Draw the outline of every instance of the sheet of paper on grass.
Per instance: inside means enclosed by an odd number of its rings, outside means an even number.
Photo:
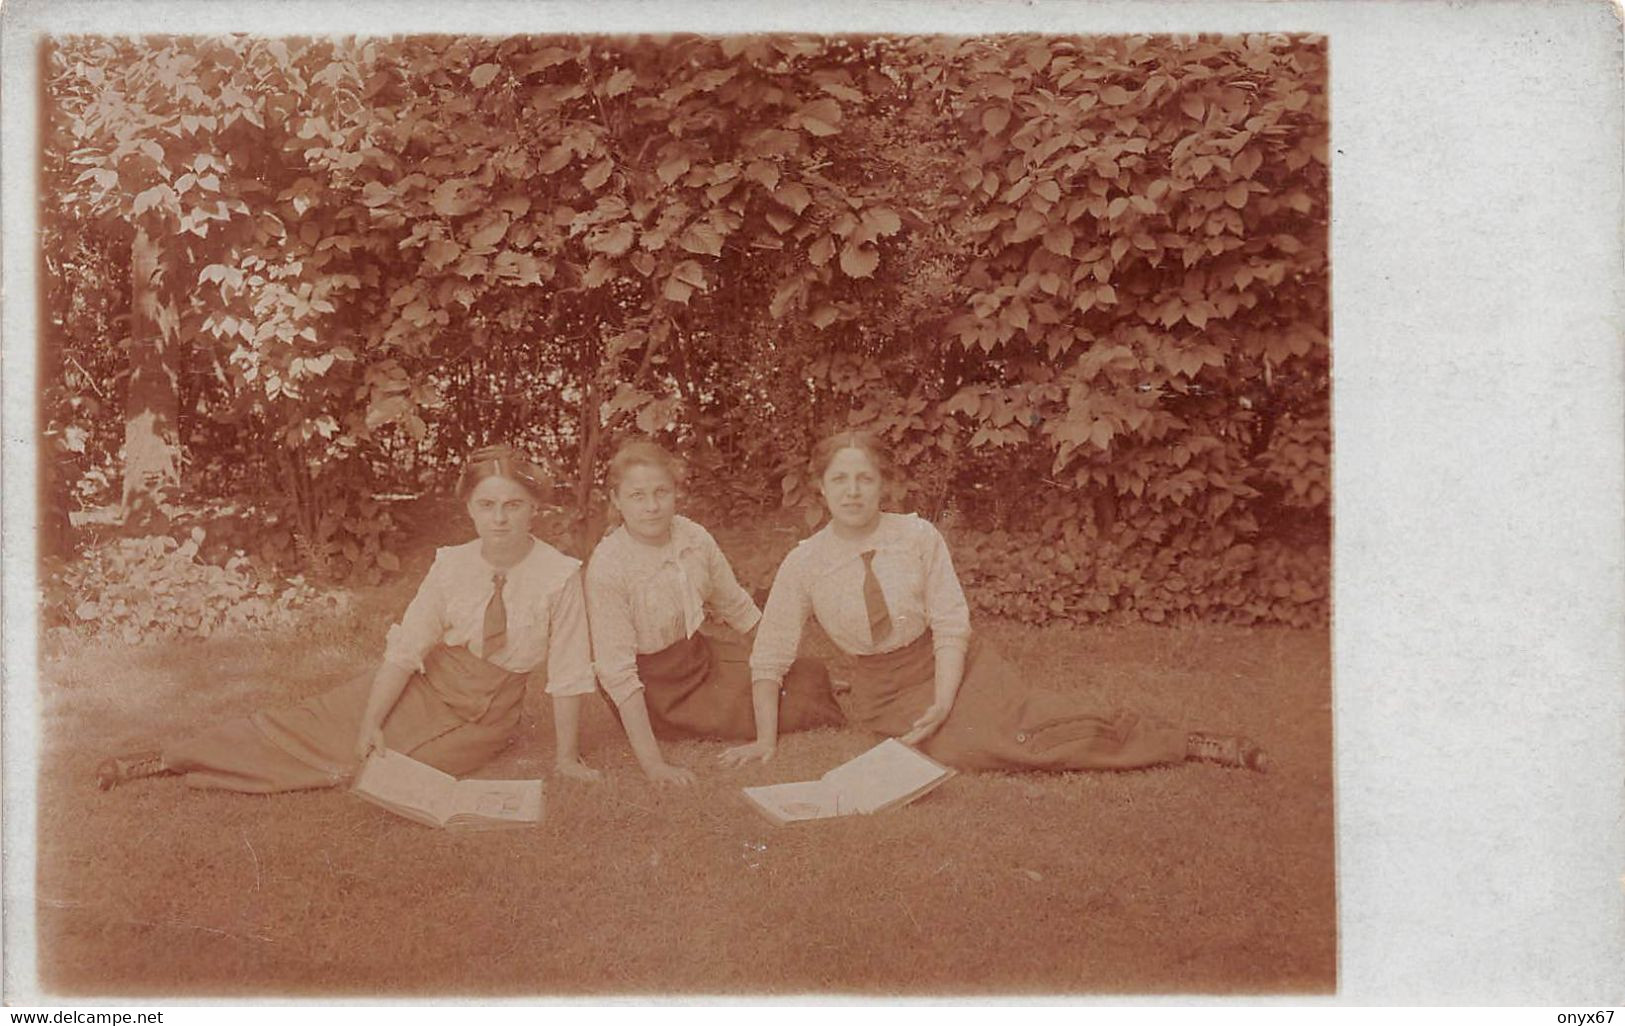
[[[539,822],[543,811],[543,782],[539,780],[460,780],[401,753],[387,750],[368,758],[352,785],[353,794],[406,818],[430,826],[456,830],[475,830],[522,826]]]
[[[744,788],[743,794],[755,807],[777,823],[784,823],[886,811],[917,799],[953,776],[955,772],[895,739],[890,739],[823,775],[819,780]]]

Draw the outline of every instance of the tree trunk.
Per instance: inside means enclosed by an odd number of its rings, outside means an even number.
[[[127,388],[121,510],[126,524],[165,518],[162,507],[164,493],[179,486],[179,442],[176,429],[179,402],[176,363],[179,351],[179,316],[172,298],[167,294],[161,251],[143,226],[137,225],[131,249],[131,312],[129,349],[130,375]]]
[[[599,386],[600,368],[597,361],[582,361],[590,369],[586,377],[579,422],[580,444],[575,495],[573,556],[585,560],[603,533],[606,523],[595,494],[593,472],[602,439],[601,416],[601,390]]]

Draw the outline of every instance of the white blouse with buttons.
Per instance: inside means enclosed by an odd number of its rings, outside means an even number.
[[[750,660],[753,679],[780,681],[794,660],[807,616],[814,616],[835,644],[852,656],[901,650],[931,630],[934,651],[965,650],[970,634],[968,605],[954,570],[946,542],[935,526],[915,515],[882,513],[874,532],[862,540],[843,539],[828,525],[788,553],[776,576],[760,622]],[[875,550],[872,564],[891,617],[892,629],[878,644],[873,640],[864,594],[864,551]]]
[[[538,540],[523,560],[505,570],[503,600],[507,615],[507,633],[502,648],[489,657],[484,651],[484,615],[494,592],[495,567],[483,560],[478,539],[462,545],[440,548],[429,571],[399,623],[388,630],[384,661],[408,671],[422,671],[424,656],[437,645],[467,646],[473,653],[509,671],[528,673],[546,663],[547,693],[557,696],[591,693],[595,686],[579,562]]]
[[[693,521],[679,515],[673,518],[670,541],[661,547],[644,544],[620,527],[604,538],[593,552],[586,569],[586,591],[595,662],[600,683],[618,706],[642,687],[636,665],[637,655],[656,653],[693,635],[704,621],[707,606],[720,619],[739,632],[751,630],[761,615],[750,595],[740,586],[728,561],[709,532]]]

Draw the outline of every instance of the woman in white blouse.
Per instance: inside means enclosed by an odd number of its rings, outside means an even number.
[[[664,761],[656,738],[698,737],[740,739],[755,736],[752,690],[746,643],[699,632],[708,609],[742,636],[753,630],[761,614],[711,535],[702,526],[674,512],[682,481],[682,465],[660,445],[641,439],[622,444],[610,461],[607,476],[609,499],[623,522],[595,548],[586,569],[586,592],[597,673],[646,775],[659,782],[688,783],[693,773]],[[793,652],[779,675],[775,692],[779,728],[787,732],[844,722],[829,690],[828,672],[820,661],[794,658]]]
[[[531,536],[530,526],[546,484],[542,471],[508,446],[496,446],[472,454],[456,484],[478,536],[473,542],[441,549],[400,622],[388,632],[383,661],[376,672],[289,708],[253,713],[151,752],[108,759],[97,771],[103,790],[137,777],[182,773],[189,786],[261,793],[330,786],[346,782],[370,752],[388,747],[459,777],[479,768],[510,744],[519,722],[527,677],[545,662],[556,727],[556,766],[559,774],[589,780],[599,776],[579,759],[577,735],[580,701],[595,690],[579,563]]]
[[[759,625],[751,658],[758,729],[755,742],[724,752],[725,762],[766,761],[775,752],[777,682],[797,650],[805,620],[813,615],[846,657],[832,665],[832,675],[849,689],[845,710],[852,723],[917,746],[942,763],[965,770],[1049,770],[1126,769],[1197,759],[1263,770],[1267,761],[1256,743],[1239,736],[1191,732],[1097,704],[1087,693],[1042,691],[1030,687],[1015,668],[970,632],[968,607],[943,537],[932,524],[915,516],[881,512],[879,499],[890,469],[882,444],[867,432],[843,432],[817,445],[812,461],[832,520],[791,552],[780,566]]]

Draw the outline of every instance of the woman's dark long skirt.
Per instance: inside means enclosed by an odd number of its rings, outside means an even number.
[[[263,794],[346,784],[357,768],[354,751],[373,680],[368,674],[286,709],[262,711],[238,718],[163,748],[164,767],[184,775],[189,786]],[[489,761],[510,744],[519,723],[527,674],[511,672],[475,656],[464,647],[433,649],[425,659],[424,672],[412,675],[382,728],[386,746],[456,776],[466,775]]]
[[[732,638],[715,638],[698,633],[656,653],[636,657],[652,728],[660,739],[703,737],[730,740],[750,740],[756,736],[748,645]],[[782,682],[779,706],[779,730],[781,734],[844,723],[844,718],[831,693],[827,669],[821,660],[796,659]]]
[[[1132,769],[1185,760],[1186,732],[1121,709],[1100,706],[1086,694],[1033,689],[998,651],[973,636],[967,653],[963,679],[947,721],[919,747],[938,762],[963,770],[1073,770]],[[831,666],[836,681],[850,688],[845,705],[850,722],[886,736],[903,736],[931,703],[934,697],[935,659],[930,632],[899,651],[870,656],[844,657]]]

